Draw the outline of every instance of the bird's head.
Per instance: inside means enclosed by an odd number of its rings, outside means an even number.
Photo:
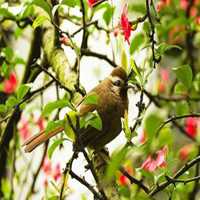
[[[125,70],[121,67],[116,67],[111,73],[109,77],[107,78],[110,80],[111,84],[111,89],[114,93],[119,95],[122,94],[126,94],[127,90],[127,86],[128,78]]]

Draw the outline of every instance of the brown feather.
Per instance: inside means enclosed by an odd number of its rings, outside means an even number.
[[[108,78],[106,78],[91,91],[87,95],[95,94],[99,97],[98,99],[98,103],[93,105],[89,104],[85,104],[84,101],[85,97],[83,97],[77,106],[77,110],[79,111],[80,116],[83,116],[89,112],[94,112],[92,111],[97,110],[102,120],[103,127],[101,131],[89,126],[89,127],[80,131],[79,138],[78,136],[79,141],[75,141],[75,148],[81,148],[78,146],[84,147],[88,146],[94,149],[98,149],[103,147],[106,144],[112,140],[120,133],[121,129],[121,119],[124,115],[125,110],[128,108],[128,104],[127,93],[121,88],[122,91],[118,94],[111,90],[113,86],[112,81]],[[26,141],[23,145],[25,148],[25,152],[30,152],[34,149],[39,145],[45,142],[50,138],[54,136],[64,130],[64,127],[59,127],[54,130],[48,133],[42,132],[33,136]],[[126,72],[122,68],[118,67],[112,71],[111,76],[117,76],[126,81],[127,77]]]

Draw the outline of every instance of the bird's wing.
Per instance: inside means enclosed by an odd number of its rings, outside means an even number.
[[[76,106],[79,112],[79,115],[82,116],[89,112],[92,112],[97,109],[97,105],[95,104],[85,104],[84,102],[85,98],[89,96],[90,95],[98,95],[93,91],[90,92],[80,100],[78,104]]]

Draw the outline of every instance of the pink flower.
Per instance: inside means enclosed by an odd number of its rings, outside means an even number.
[[[183,10],[187,10],[187,9],[189,5],[189,0],[180,0],[180,6]]]
[[[100,0],[88,0],[88,4],[91,8]]]
[[[59,178],[61,178],[62,173],[61,172],[61,168],[59,163],[58,162],[54,170],[53,177],[56,182]]]
[[[165,5],[164,1],[159,1],[156,6],[157,13],[158,12],[160,12],[165,6]]]
[[[140,144],[144,144],[145,143],[147,139],[147,135],[145,131],[145,130],[141,132],[138,134],[138,139],[140,143]]]
[[[160,11],[165,7],[169,5],[170,5],[171,1],[172,0],[160,0],[157,4],[157,8],[156,6],[158,13]]]
[[[169,81],[169,73],[168,69],[161,69],[160,71],[161,79],[164,81]]]
[[[44,126],[45,122],[45,121],[43,117],[41,116],[40,116],[36,123],[38,126],[41,132],[42,131],[43,131],[45,127],[44,128],[45,124]]]
[[[198,9],[196,7],[192,6],[190,10],[190,15],[191,17],[195,17],[198,13]]]
[[[19,123],[19,128],[18,128],[20,135],[20,136],[24,141],[29,137],[31,136],[30,127],[29,126],[29,122],[23,117],[22,117]]]
[[[128,20],[128,8],[127,4],[125,4],[122,11],[120,23],[122,31],[123,31],[123,36],[124,34],[125,39],[128,43],[130,46],[130,42],[129,39],[131,35],[131,24]]]
[[[11,72],[8,79],[4,80],[3,85],[3,91],[8,94],[10,94],[14,92],[16,90],[17,86],[17,78],[15,73],[13,72]]]
[[[44,160],[42,167],[43,170],[46,175],[49,175],[51,173],[52,169],[51,163],[49,159],[46,157]]]
[[[185,124],[185,131],[188,133],[186,134],[192,138],[195,138],[197,134],[197,123],[198,121],[196,117],[188,117],[187,119],[186,117]]]
[[[151,155],[149,155],[145,161],[143,163],[141,167],[142,168],[147,171],[151,172],[155,171],[158,167],[166,167],[166,163],[165,159],[167,151],[167,146],[164,146],[162,149],[156,152],[155,157]]]

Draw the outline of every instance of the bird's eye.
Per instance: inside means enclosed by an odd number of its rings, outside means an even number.
[[[116,86],[120,86],[121,85],[121,81],[120,80],[116,80],[116,82],[115,80],[113,84]]]

